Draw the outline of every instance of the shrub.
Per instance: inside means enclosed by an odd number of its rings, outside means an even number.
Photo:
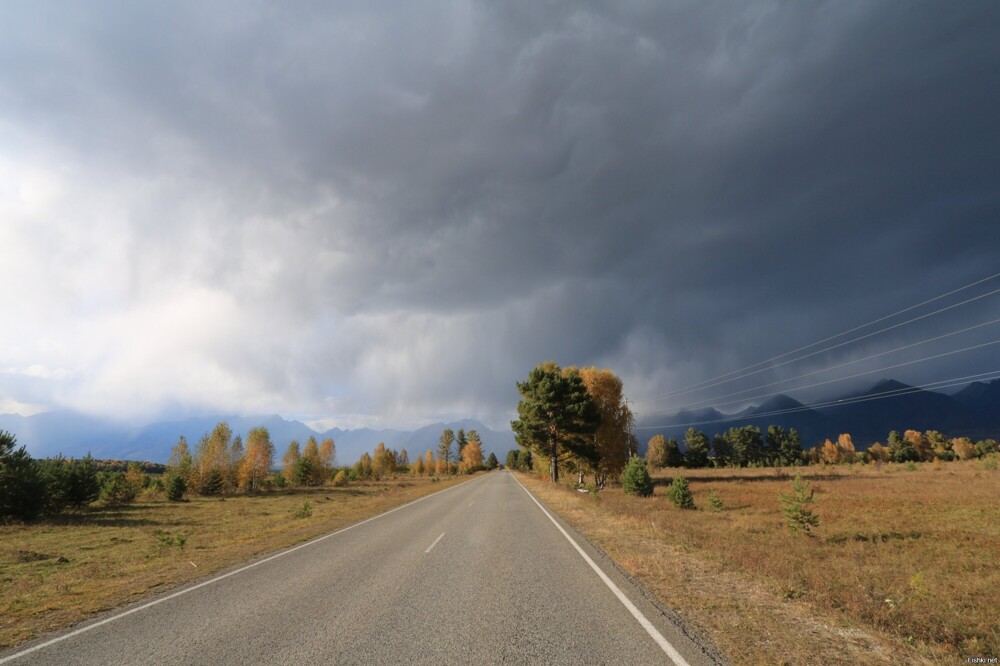
[[[203,479],[198,490],[199,494],[208,496],[220,494],[222,490],[223,482],[223,478],[221,472],[217,469],[212,469]]]
[[[275,487],[281,489],[287,487],[287,481],[283,473],[279,471],[273,475],[273,483]]]
[[[693,500],[693,496],[690,490],[688,481],[682,476],[678,476],[673,479],[668,489],[667,495],[671,502],[680,509],[694,509],[695,505]]]
[[[302,519],[311,517],[312,513],[312,509],[311,504],[306,500],[299,509],[293,513],[293,517],[297,519]]]
[[[183,496],[187,489],[186,483],[183,477],[179,475],[174,475],[169,478],[166,484],[166,496],[169,501],[178,502],[182,500]]]
[[[623,489],[626,494],[647,497],[653,495],[653,483],[648,471],[646,459],[636,456],[632,456],[628,461],[622,473],[622,481]]]
[[[810,536],[812,528],[819,526],[819,518],[808,506],[814,502],[814,491],[810,489],[809,484],[804,482],[798,474],[792,483],[792,495],[781,493],[780,498],[783,513],[789,522],[789,528],[794,532],[802,530]]]
[[[348,475],[346,474],[344,470],[340,470],[336,475],[333,480],[333,486],[338,487],[342,487],[347,485],[349,481]]]
[[[711,511],[715,512],[719,512],[724,510],[725,506],[723,501],[719,495],[713,490],[709,494],[708,499]]]
[[[138,493],[137,488],[126,478],[126,474],[121,472],[112,472],[106,476],[102,484],[100,494],[100,499],[108,506],[123,506],[132,503],[135,499]]]

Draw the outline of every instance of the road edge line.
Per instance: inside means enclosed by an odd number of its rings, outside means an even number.
[[[365,524],[417,503],[455,489],[469,482],[473,482],[480,479],[471,479],[450,487],[439,490],[363,520],[280,551],[264,558],[159,598],[79,628],[13,654],[0,658],[0,664],[4,664],[109,623],[196,590],[253,568]],[[479,478],[489,478],[487,474]]]
[[[579,545],[540,502],[514,475],[510,474],[512,478],[572,545],[578,553],[597,574],[644,629],[676,666],[691,666],[676,649],[607,575]]]

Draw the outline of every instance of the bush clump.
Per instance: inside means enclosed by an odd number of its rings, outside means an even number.
[[[673,480],[668,488],[667,495],[671,502],[680,509],[696,509],[692,493],[689,486],[689,482],[682,476],[678,475]]]
[[[187,489],[186,483],[183,477],[179,475],[176,475],[169,478],[166,484],[165,490],[167,499],[173,502],[180,502]]]
[[[632,456],[628,461],[622,473],[621,477],[624,493],[631,495],[635,495],[643,497],[650,497],[653,493],[653,483],[648,471],[646,459],[636,456]]]
[[[808,535],[812,535],[811,529],[819,526],[819,518],[809,507],[814,501],[814,490],[797,475],[792,484],[792,494],[779,493],[783,513],[788,521],[789,529],[794,532],[801,530]]]
[[[348,475],[346,474],[344,470],[340,470],[334,478],[332,482],[333,486],[338,487],[342,487],[347,485],[349,481]]]

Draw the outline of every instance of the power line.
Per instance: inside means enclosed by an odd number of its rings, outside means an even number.
[[[678,423],[636,427],[635,430],[648,430],[699,426],[743,420],[752,420],[766,417],[805,411],[827,407],[855,404],[876,400],[912,394],[927,388],[945,388],[966,383],[971,379],[978,378],[981,382],[1000,378],[1000,369],[992,371],[964,376],[916,386],[909,386],[902,388],[853,398],[834,400],[756,414],[748,414],[734,415],[726,418],[685,423]]]
[[[887,370],[914,364],[925,361],[947,356],[993,345],[1000,344],[1000,339],[989,342],[975,345],[959,349],[934,355],[876,369],[858,373],[835,379],[819,382],[796,388],[798,390],[820,386],[838,382]],[[745,398],[742,400],[748,400],[753,398]]]
[[[716,402],[720,399],[750,393],[757,390],[790,382],[800,379],[873,359],[882,356],[925,344],[1000,322],[1000,318],[902,346],[865,357],[823,368],[789,378],[697,401],[678,407],[676,411],[698,407],[708,404],[717,407],[777,395],[783,391],[777,391],[760,395],[743,397],[738,399],[724,402]],[[797,390],[805,387],[791,387],[785,390]]]
[[[686,394],[729,382],[830,350],[927,317],[987,296],[1000,292],[1000,288],[974,298],[896,325],[811,353],[807,355],[745,374],[739,374],[808,349],[886,320],[999,277],[1000,272],[948,292],[847,330],[793,350],[721,375],[694,383],[668,393],[638,400],[644,402],[659,400]],[[735,377],[729,375],[740,375]]]

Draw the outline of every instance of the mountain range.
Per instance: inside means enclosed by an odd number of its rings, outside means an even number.
[[[694,427],[709,434],[720,433],[733,426],[756,425],[763,430],[773,424],[799,431],[804,447],[809,448],[829,438],[835,440],[840,433],[850,433],[856,445],[863,448],[877,441],[885,443],[889,430],[937,430],[948,436],[966,436],[975,439],[1000,437],[1000,380],[971,383],[953,395],[919,389],[888,378],[879,382],[867,390],[823,402],[821,407],[809,407],[787,395],[775,395],[759,405],[752,405],[736,413],[726,414],[712,408],[680,411],[669,417],[648,417],[639,420],[640,448],[654,433],[681,440],[688,427]]]
[[[303,446],[311,435],[319,441],[332,437],[336,447],[336,465],[352,465],[365,451],[371,452],[380,441],[398,451],[406,448],[411,460],[429,449],[436,450],[441,433],[445,428],[475,430],[479,433],[483,442],[484,456],[494,452],[501,461],[509,450],[516,447],[512,431],[493,431],[479,421],[468,419],[447,423],[436,423],[415,430],[369,429],[348,430],[337,428],[319,432],[296,420],[287,420],[277,415],[257,416],[209,416],[176,421],[156,422],[139,428],[70,411],[52,411],[29,416],[0,414],[0,429],[13,433],[33,457],[40,458],[61,454],[66,457],[80,458],[89,453],[96,458],[146,461],[164,463],[180,436],[184,436],[193,450],[200,438],[212,430],[218,422],[224,421],[245,440],[249,429],[259,426],[267,428],[275,445],[276,459],[280,459],[291,440],[298,440]]]

